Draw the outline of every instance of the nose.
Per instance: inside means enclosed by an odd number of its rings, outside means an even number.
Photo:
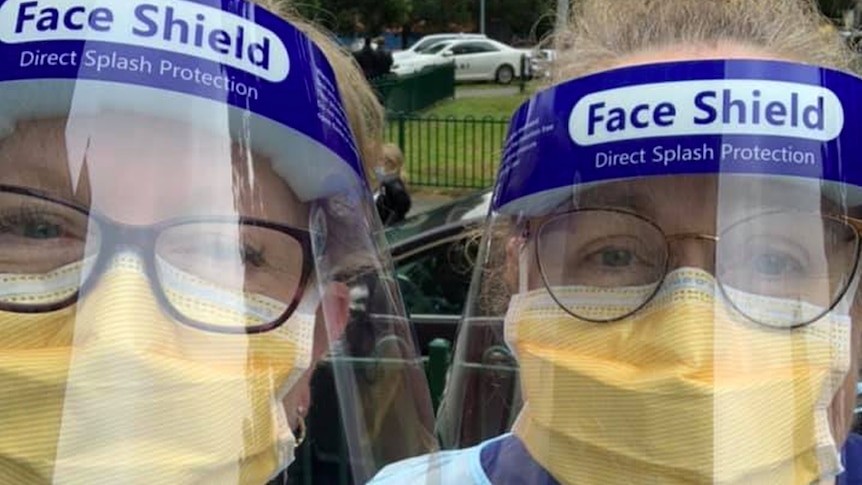
[[[694,233],[685,233],[683,234],[677,234],[668,237],[669,249],[669,255],[668,270],[670,271],[683,267],[695,267],[706,271],[715,276],[716,260],[717,256],[716,245],[718,238],[714,236]]]
[[[174,347],[176,343],[175,326],[165,314],[152,290],[146,275],[140,266],[140,261],[128,254],[123,254],[115,260],[99,279],[93,288],[85,294],[79,304],[77,319],[79,324],[76,333],[76,340],[79,344],[92,345],[98,343],[109,343],[114,346],[121,346],[130,350],[159,349],[163,351],[168,347]]]

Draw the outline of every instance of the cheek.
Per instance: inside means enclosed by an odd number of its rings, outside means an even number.
[[[862,356],[859,351],[862,346],[862,299],[857,295],[851,311],[853,325],[851,341],[851,357],[850,368],[830,407],[830,422],[837,444],[842,445],[851,431],[855,420],[854,414],[857,398],[856,384],[859,379],[860,360]]]

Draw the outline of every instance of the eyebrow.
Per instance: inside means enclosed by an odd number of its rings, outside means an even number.
[[[620,188],[598,187],[587,190],[580,197],[576,197],[574,203],[575,209],[598,208],[608,208],[623,209],[640,214],[647,215],[653,214],[654,210],[654,205],[651,199],[643,194],[637,193],[628,186],[624,186],[626,190],[618,190]]]
[[[80,202],[85,203],[89,201],[89,194],[74,190],[71,177],[68,171],[68,164],[62,162],[59,156],[50,163],[56,167],[51,167],[46,163],[40,163],[28,155],[18,157],[4,153],[0,150],[0,168],[3,172],[3,184],[22,186],[43,191],[70,201],[76,200]],[[88,185],[80,183],[75,185],[86,187]]]

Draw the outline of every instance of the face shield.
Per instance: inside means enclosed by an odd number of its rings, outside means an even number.
[[[626,68],[577,79],[540,93],[520,108],[513,118],[448,387],[437,426],[446,446],[468,446],[511,429],[530,457],[561,483],[765,484],[778,483],[806,485],[833,478],[847,466],[841,455],[850,428],[858,367],[859,313],[857,305],[862,174],[855,167],[862,81],[850,75],[816,67],[769,61],[733,60],[673,63]],[[509,466],[510,478],[522,473]]]
[[[150,483],[264,484],[288,467],[303,436],[314,447],[330,435],[342,446],[339,459],[359,483],[385,463],[428,450],[431,412],[422,370],[385,253],[379,252],[380,229],[332,68],[321,50],[296,28],[263,9],[245,2],[194,1],[117,2],[110,4],[0,1],[0,162],[0,482],[37,484]]]

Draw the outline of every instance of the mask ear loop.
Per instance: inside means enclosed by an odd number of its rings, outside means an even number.
[[[289,466],[296,458],[296,448],[305,440],[305,427],[303,411],[301,407],[296,410],[298,418],[302,421],[300,436],[297,436],[288,418],[284,403],[286,397],[296,386],[302,376],[311,370],[317,310],[321,302],[321,292],[313,277],[307,285],[305,293],[293,314],[281,327],[290,330],[289,326],[301,327],[296,329],[297,333],[294,338],[305,341],[295,343],[304,355],[298,356],[294,362],[295,367],[291,374],[280,388],[275,390],[273,401],[271,405],[272,413],[277,435],[276,451],[279,465],[268,481],[273,480]],[[294,316],[300,317],[298,322]]]
[[[513,300],[520,300],[529,290],[529,255],[527,242],[529,237],[529,230],[525,229],[517,243],[518,261],[518,294],[513,296]],[[519,301],[514,303],[510,301],[509,307],[504,322],[504,340],[509,350],[518,362],[520,359],[515,341],[518,339],[517,332],[517,327],[518,323],[515,319],[513,311],[519,306]],[[525,401],[521,410],[516,417],[514,421],[511,429],[518,429],[525,425],[529,417],[528,407],[530,403]]]
[[[852,355],[852,339],[854,338],[853,323],[851,312],[859,287],[862,270],[862,266],[858,264],[846,291],[839,302],[826,314],[819,321],[830,321],[829,342],[833,352],[831,365],[833,369],[831,375],[826,384],[827,388],[816,405],[819,409],[827,409],[832,406],[849,372],[853,370]],[[829,436],[819,436],[817,454],[818,465],[822,468],[837,467],[837,474],[843,473],[846,469],[846,462],[843,447],[839,447],[834,435],[831,421],[825,411],[815,415],[817,429]],[[842,415],[847,415],[843,405],[836,411]],[[836,329],[847,329],[846,335],[836,331]],[[820,446],[825,441],[832,445],[827,448]],[[835,372],[835,368],[848,370],[845,372]],[[818,324],[814,322],[809,327]]]
[[[527,292],[529,288],[528,282],[529,274],[528,268],[527,266],[529,262],[525,243],[521,243],[518,249],[518,264],[519,268],[518,273],[519,277],[519,294],[523,294]]]
[[[530,228],[529,223],[525,223],[519,238],[516,239],[518,258],[518,294],[525,294],[529,289],[528,253],[527,249],[528,245],[527,242],[530,236]]]

